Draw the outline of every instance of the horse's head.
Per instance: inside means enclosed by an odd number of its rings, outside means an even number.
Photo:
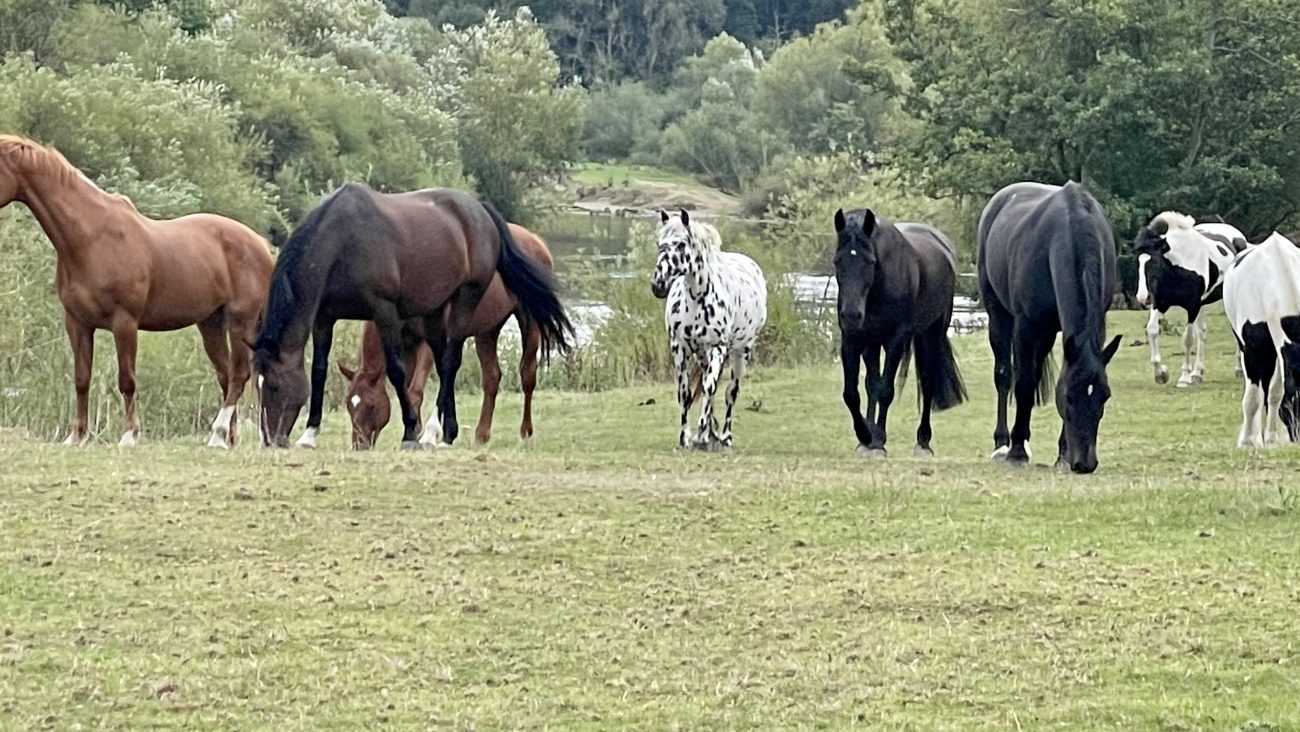
[[[1133,243],[1133,250],[1138,256],[1138,265],[1137,300],[1140,305],[1145,306],[1154,302],[1161,278],[1168,265],[1166,256],[1170,250],[1170,245],[1167,237],[1169,233],[1172,219],[1179,226],[1187,222],[1192,222],[1192,218],[1171,212],[1165,212],[1153,218],[1149,224],[1140,230]]]
[[[380,433],[391,419],[391,405],[384,383],[384,374],[381,370],[368,373],[362,370],[353,370],[339,364],[338,369],[347,381],[346,403],[352,425],[352,447],[357,450],[369,449],[374,446]]]
[[[1280,415],[1292,442],[1300,442],[1300,343],[1288,342],[1282,347],[1283,390],[1283,398],[1280,410]]]
[[[287,447],[289,434],[309,394],[309,384],[305,373],[302,350],[292,354],[287,354],[272,346],[262,343],[254,347],[254,363],[258,378],[259,399],[261,406],[260,424],[263,446]]]
[[[651,288],[654,295],[661,299],[667,297],[672,282],[687,272],[693,264],[692,259],[697,258],[694,236],[687,211],[682,210],[678,216],[672,216],[661,210],[661,224],[658,234],[658,251],[656,264],[651,280]]]
[[[851,330],[860,328],[865,318],[867,298],[874,283],[876,264],[876,252],[873,236],[876,229],[876,216],[870,209],[864,210],[860,223],[855,215],[848,220],[841,209],[836,211],[834,218],[837,241],[834,264],[838,288],[838,316],[842,328]]]
[[[1073,472],[1089,474],[1097,468],[1096,446],[1100,421],[1103,415],[1105,404],[1111,395],[1106,374],[1106,366],[1116,353],[1122,336],[1117,336],[1099,353],[1093,348],[1081,348],[1074,337],[1066,337],[1064,345],[1065,359],[1061,375],[1056,385],[1056,399],[1058,411],[1062,417],[1065,442],[1064,458]]]

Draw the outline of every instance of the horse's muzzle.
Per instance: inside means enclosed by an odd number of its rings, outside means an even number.
[[[667,285],[663,285],[657,282],[651,282],[651,288],[652,294],[659,299],[665,299],[669,293],[669,288]]]

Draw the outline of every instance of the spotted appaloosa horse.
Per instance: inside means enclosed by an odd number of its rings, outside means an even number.
[[[64,324],[73,350],[76,413],[65,444],[80,445],[87,441],[88,401],[96,329],[112,331],[117,353],[119,390],[123,396],[125,429],[119,445],[136,445],[141,432],[135,406],[138,331],[170,331],[197,325],[224,398],[212,428],[209,446],[227,448],[236,442],[237,406],[251,372],[249,343],[255,334],[265,305],[273,264],[268,241],[245,225],[226,217],[202,213],[162,220],[144,217],[127,198],[102,191],[57,151],[20,136],[0,135],[0,209],[14,200],[26,204],[50,239],[56,254],[55,288],[64,310]]]
[[[1284,236],[1275,232],[1262,243],[1240,254],[1226,275],[1223,288],[1225,310],[1242,352],[1246,381],[1242,405],[1243,421],[1237,445],[1257,447],[1281,442],[1278,426],[1279,420],[1284,424],[1290,441],[1300,441],[1300,248]]]
[[[1137,301],[1151,308],[1147,329],[1155,381],[1161,385],[1168,381],[1168,370],[1162,363],[1159,347],[1160,322],[1171,307],[1181,307],[1187,312],[1188,322],[1183,339],[1184,350],[1182,371],[1176,386],[1186,387],[1203,382],[1205,363],[1204,355],[1207,325],[1203,307],[1222,299],[1224,276],[1237,254],[1248,246],[1244,235],[1232,225],[1217,223],[1195,223],[1191,217],[1170,210],[1157,215],[1137,235],[1133,246],[1138,255]]]
[[[678,446],[710,450],[727,450],[732,444],[733,412],[743,374],[751,359],[753,347],[766,321],[767,288],[762,271],[752,259],[740,253],[722,251],[720,237],[714,226],[691,221],[685,210],[675,217],[661,211],[661,226],[658,233],[658,258],[650,284],[656,297],[666,297],[665,318],[677,380],[677,392],[681,413]],[[726,395],[726,411],[722,430],[718,433],[712,402],[725,364],[731,363],[732,381]],[[689,411],[695,395],[693,380],[699,373],[703,400],[696,438],[690,440],[688,427]]]
[[[542,340],[541,331],[522,309],[497,274],[488,287],[474,312],[468,331],[472,334],[481,368],[483,392],[481,411],[474,437],[476,443],[483,444],[490,440],[493,417],[502,374],[497,352],[500,332],[512,314],[519,325],[522,338],[520,377],[524,403],[519,438],[526,441],[533,436],[532,405]],[[382,338],[376,325],[369,321],[364,325],[357,366],[354,371],[340,363],[337,367],[348,382],[345,404],[352,420],[352,442],[355,449],[371,448],[391,417],[390,399],[386,386],[386,367]],[[434,355],[426,343],[417,342],[414,353],[406,352],[407,396],[414,411],[420,412],[428,377],[433,369]],[[524,254],[553,272],[553,259],[543,239],[524,227],[509,222],[508,228]],[[442,445],[441,421],[436,409],[431,414],[420,438],[421,445]]]
[[[1118,282],[1115,247],[1110,224],[1097,201],[1080,185],[1072,181],[1063,186],[1024,182],[1008,185],[993,196],[982,212],[977,233],[977,266],[981,297],[989,314],[989,338],[995,358],[994,379],[997,392],[997,419],[994,458],[1020,464],[1029,463],[1030,416],[1035,402],[1045,401],[1050,384],[1045,366],[1059,332],[1063,338],[1064,366],[1055,388],[1057,409],[1062,418],[1057,465],[1079,473],[1092,473],[1097,467],[1096,445],[1099,425],[1110,393],[1105,367],[1118,350],[1120,336],[1105,344],[1105,315]],[[1016,418],[1011,432],[1006,427],[1007,398],[1014,382]]]

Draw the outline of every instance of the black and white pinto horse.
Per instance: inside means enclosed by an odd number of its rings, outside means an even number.
[[[981,296],[989,316],[989,338],[995,358],[994,379],[997,392],[997,418],[994,459],[1022,465],[1029,462],[1030,419],[1033,406],[1046,400],[1051,378],[1045,366],[1059,332],[1063,336],[1064,366],[1055,388],[1056,406],[1064,422],[1058,442],[1057,466],[1088,474],[1097,468],[1096,441],[1106,401],[1111,397],[1105,368],[1118,349],[1120,336],[1104,346],[1106,312],[1117,284],[1116,253],[1111,227],[1099,203],[1075,181],[1061,186],[1024,182],[1008,185],[993,196],[982,212],[977,234],[977,267]],[[1007,398],[1014,382],[1016,409],[1014,428],[1007,431]]]
[[[915,355],[921,413],[913,455],[931,457],[931,411],[950,408],[964,401],[966,393],[947,333],[952,317],[955,288],[955,248],[948,238],[934,227],[918,223],[893,223],[864,208],[845,213],[837,209],[834,218],[837,241],[834,263],[838,289],[838,319],[841,332],[841,359],[844,377],[843,399],[852,417],[859,453],[868,457],[885,455],[887,415],[895,394],[895,379],[910,351]],[[862,416],[858,384],[860,363],[866,363],[868,404],[866,419]],[[885,361],[881,368],[882,347]]]
[[[1239,255],[1224,281],[1224,307],[1243,356],[1246,381],[1242,405],[1243,421],[1237,445],[1256,447],[1275,444],[1286,438],[1293,442],[1300,441],[1300,247],[1275,231],[1267,240]],[[1286,435],[1280,435],[1279,420],[1286,426]]]
[[[681,412],[678,446],[710,450],[728,450],[732,444],[733,413],[742,377],[752,357],[753,348],[766,321],[767,286],[762,271],[752,259],[740,253],[722,251],[719,232],[711,225],[691,222],[685,210],[675,217],[661,211],[661,226],[658,233],[658,255],[650,286],[657,297],[666,297],[665,319],[677,381],[677,394]],[[730,363],[732,379],[726,395],[726,410],[722,430],[718,431],[712,403],[725,365]],[[695,397],[694,376],[700,375],[703,402],[696,437],[690,440],[688,427],[689,411]]]
[[[1170,375],[1161,360],[1159,345],[1160,323],[1171,306],[1186,310],[1188,322],[1183,339],[1184,350],[1182,370],[1176,386],[1185,387],[1202,383],[1205,369],[1205,347],[1207,326],[1204,307],[1221,299],[1223,279],[1235,256],[1248,246],[1245,236],[1232,225],[1217,223],[1195,223],[1193,218],[1170,210],[1157,215],[1138,234],[1134,242],[1134,250],[1138,255],[1137,301],[1144,306],[1151,306],[1147,328],[1155,383],[1166,384]]]

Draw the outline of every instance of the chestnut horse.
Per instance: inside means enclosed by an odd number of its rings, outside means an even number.
[[[524,404],[519,436],[525,441],[533,435],[531,405],[536,382],[541,333],[497,275],[493,279],[474,313],[469,330],[474,339],[482,374],[483,400],[474,440],[480,444],[490,441],[493,416],[502,373],[498,357],[498,340],[501,331],[512,313],[518,322],[523,341],[520,370]],[[355,370],[338,363],[339,372],[348,380],[346,404],[352,423],[352,442],[354,449],[367,449],[374,446],[380,433],[390,420],[390,401],[386,386],[383,344],[378,328],[372,321],[363,326],[362,341]],[[420,413],[426,382],[433,368],[434,356],[427,344],[418,342],[414,355],[407,353],[404,361],[407,371],[407,395],[415,412]],[[552,271],[553,262],[549,249],[541,238],[524,227],[510,223],[508,229],[525,253]],[[419,441],[424,444],[437,444],[442,435],[436,409]]]
[[[195,214],[169,220],[154,220],[142,215],[126,197],[104,192],[55,150],[21,137],[0,134],[0,208],[16,200],[27,205],[49,238],[56,252],[56,291],[64,309],[64,322],[74,356],[76,414],[66,445],[81,445],[88,439],[87,420],[95,329],[112,331],[118,358],[118,385],[124,399],[125,431],[119,444],[127,447],[137,443],[141,429],[135,410],[137,331],[171,331],[197,324],[223,393],[223,404],[212,426],[209,446],[228,447],[236,442],[236,408],[250,374],[250,341],[257,331],[274,262],[267,241],[244,224],[213,214]]]
[[[255,364],[260,377],[262,443],[285,447],[298,414],[311,396],[306,429],[297,444],[313,448],[321,423],[325,383],[335,322],[343,319],[375,321],[382,339],[388,377],[397,392],[403,419],[403,448],[417,447],[417,417],[407,396],[403,354],[411,352],[418,336],[440,355],[438,409],[446,442],[453,443],[457,434],[454,387],[475,309],[497,273],[541,333],[543,347],[566,351],[572,327],[558,297],[552,273],[522,250],[498,212],[490,205],[460,190],[428,189],[404,193],[379,193],[362,184],[349,182],[329,195],[296,226],[274,267],[264,326],[255,345]],[[308,337],[313,343],[310,389],[303,368]]]

